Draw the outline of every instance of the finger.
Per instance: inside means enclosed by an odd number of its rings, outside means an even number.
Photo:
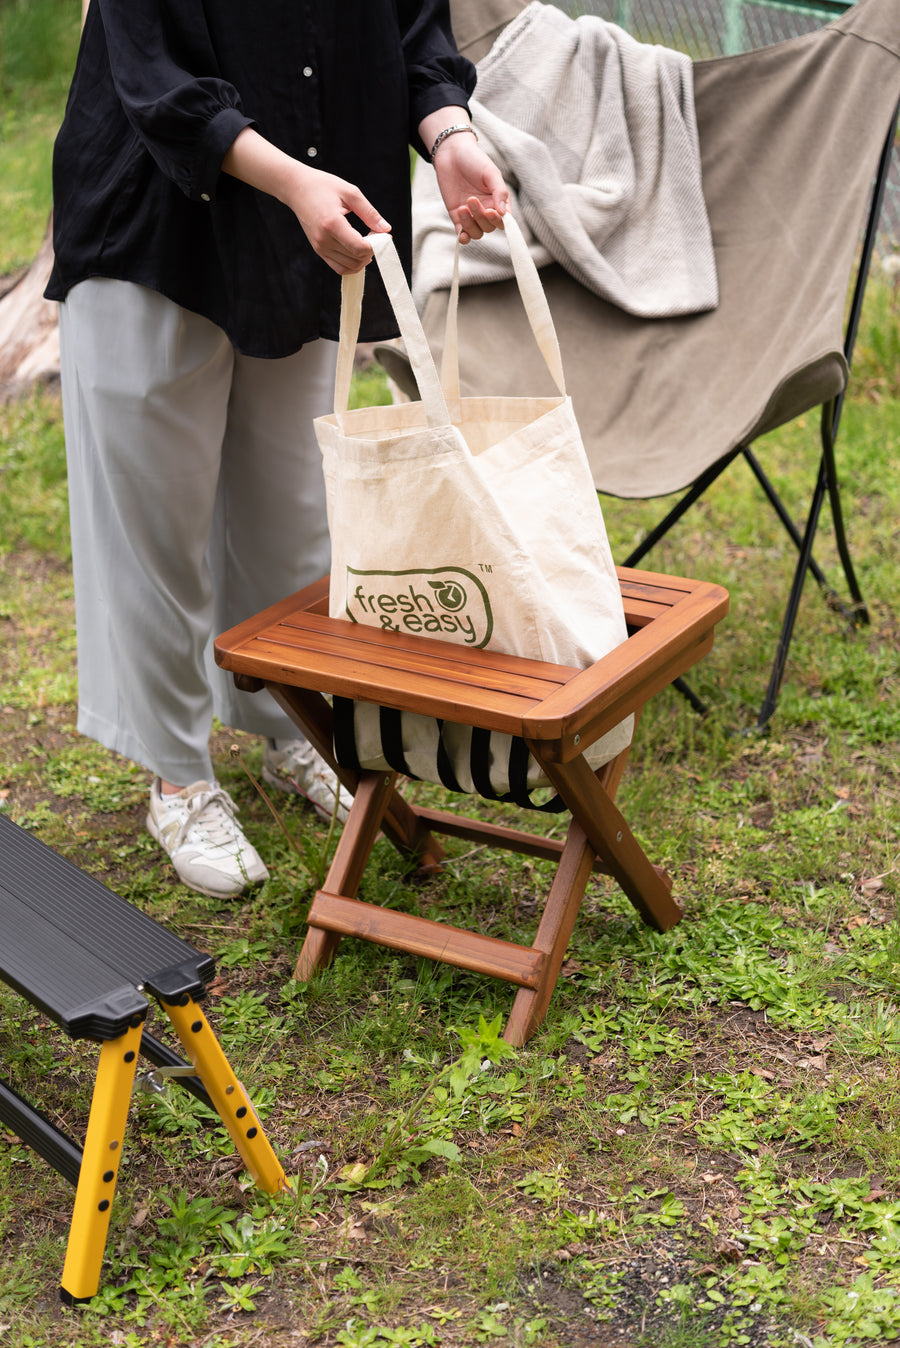
[[[365,244],[359,235],[348,226],[348,230],[361,246],[356,246],[352,241],[345,243],[332,230],[315,240],[311,239],[316,253],[332,269],[342,275],[356,272],[363,269],[372,258],[371,246]]]
[[[500,211],[493,202],[487,203],[474,196],[467,199],[466,208],[482,230],[491,231],[497,228],[502,228],[502,216]]]
[[[459,208],[456,219],[458,234],[462,243],[480,239],[485,231],[472,208],[468,205]],[[467,236],[464,241],[462,237],[463,233]]]
[[[331,268],[341,275],[356,274],[364,270],[372,260],[372,254],[366,257],[358,258],[341,253],[323,254],[323,258]]]
[[[503,229],[503,218],[498,212],[492,211],[485,211],[483,212],[475,212],[472,217],[474,222],[482,233],[490,233],[497,229]]]
[[[509,188],[501,178],[499,182],[491,192],[490,201],[491,207],[497,211],[501,216],[506,213],[511,209],[511,202]]]
[[[331,265],[355,272],[366,266],[373,256],[372,246],[350,224],[343,221],[323,239],[320,254]]]
[[[461,208],[456,215],[457,235],[461,245],[482,238],[484,234],[504,228],[502,212],[490,207],[476,206],[470,202],[469,206]]]
[[[350,191],[345,195],[345,204],[372,232],[381,233],[391,232],[391,225],[357,188],[351,187]]]
[[[371,260],[369,259],[364,261],[351,263],[342,258],[331,258],[322,254],[323,259],[330,268],[340,276],[356,274],[364,270]]]

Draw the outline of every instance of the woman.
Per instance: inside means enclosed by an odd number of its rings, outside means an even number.
[[[181,880],[199,892],[231,896],[266,878],[266,868],[236,821],[234,805],[215,780],[207,743],[212,719],[265,736],[263,778],[306,796],[321,812],[346,814],[348,801],[333,775],[268,694],[241,694],[211,660],[211,637],[328,571],[329,547],[321,466],[311,421],[331,408],[342,276],[366,267],[373,254],[364,233],[389,230],[410,269],[409,144],[432,160],[448,210],[463,243],[499,226],[509,198],[497,169],[478,148],[466,111],[475,71],[454,46],[446,0],[256,0],[91,0],[65,118],[54,151],[54,269],[46,294],[60,302],[61,364],[69,475],[79,668],[79,730],[153,772],[147,827],[167,851]],[[392,337],[397,328],[376,275],[366,285],[361,341]]]

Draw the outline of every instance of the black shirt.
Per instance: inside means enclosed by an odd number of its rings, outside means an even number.
[[[219,171],[222,160],[240,130],[251,125],[283,152],[354,183],[392,225],[394,241],[410,272],[409,143],[421,151],[416,128],[424,117],[444,105],[465,105],[475,83],[474,67],[456,51],[446,0],[91,0],[63,124],[56,140],[53,163],[55,264],[45,295],[60,301],[79,280],[100,276],[132,281],[154,289],[221,326],[238,350],[253,356],[284,357],[317,336],[338,339],[341,279],[315,255],[294,214],[280,202]],[[367,278],[361,341],[396,335],[397,326],[372,267]]]

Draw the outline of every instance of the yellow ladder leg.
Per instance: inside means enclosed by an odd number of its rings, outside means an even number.
[[[102,1042],[76,1193],[60,1290],[62,1300],[70,1304],[89,1300],[97,1292],[105,1247],[142,1033],[142,1021],[138,1022],[120,1037]]]
[[[230,1065],[198,1003],[185,994],[177,1003],[161,1002],[189,1057],[255,1183],[266,1192],[275,1193],[286,1187],[285,1173],[265,1135],[247,1094]]]

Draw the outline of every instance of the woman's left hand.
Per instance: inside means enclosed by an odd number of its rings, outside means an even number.
[[[438,147],[432,160],[442,197],[461,243],[465,244],[502,226],[502,217],[510,206],[509,192],[499,171],[489,157],[480,149],[474,136],[468,132],[459,132],[445,138]]]

